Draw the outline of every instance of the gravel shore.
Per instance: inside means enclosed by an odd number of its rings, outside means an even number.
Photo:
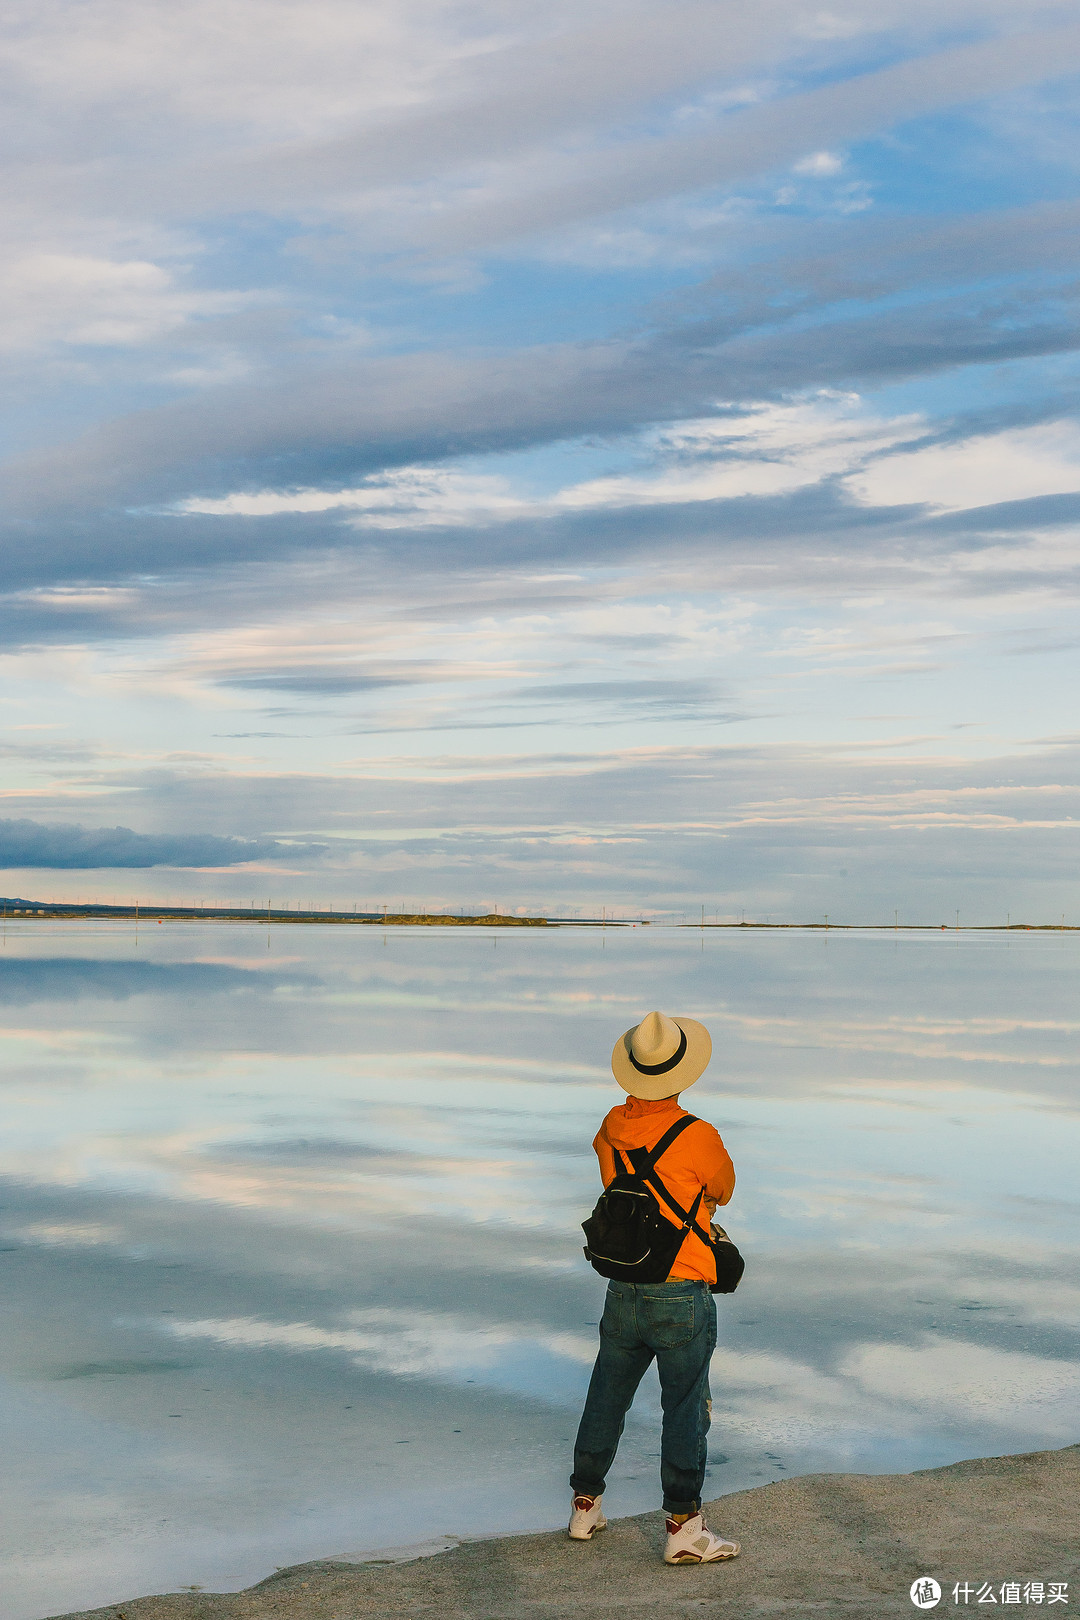
[[[722,1498],[708,1508],[709,1523],[743,1542],[743,1554],[732,1563],[673,1569],[662,1564],[663,1519],[657,1512],[617,1520],[591,1543],[571,1544],[562,1531],[467,1542],[439,1555],[401,1563],[316,1561],[287,1569],[240,1593],[184,1592],[125,1601],[55,1620],[629,1620],[681,1620],[685,1617],[842,1616],[855,1620],[919,1613],[908,1593],[917,1576],[934,1576],[943,1589],[936,1613],[989,1612],[975,1595],[988,1582],[1000,1608],[1003,1582],[1019,1582],[1021,1612],[1033,1612],[1022,1591],[1028,1582],[1068,1583],[1067,1602],[1050,1610],[1065,1617],[1080,1607],[1080,1447],[971,1461],[905,1476],[819,1475],[787,1480]],[[965,1604],[963,1585],[973,1588]]]

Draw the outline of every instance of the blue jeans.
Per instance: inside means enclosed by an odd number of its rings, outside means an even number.
[[[716,1342],[716,1306],[706,1283],[671,1278],[664,1283],[642,1284],[610,1281],[600,1331],[600,1343],[575,1444],[574,1471],[570,1483],[576,1494],[601,1495],[624,1428],[624,1420],[642,1377],[655,1356],[660,1381],[662,1409],[661,1476],[666,1511],[675,1515],[699,1511],[705,1472],[710,1414],[709,1365]]]

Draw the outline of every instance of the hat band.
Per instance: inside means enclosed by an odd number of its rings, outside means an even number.
[[[627,1049],[632,1066],[640,1073],[644,1075],[660,1075],[668,1072],[675,1068],[685,1055],[687,1048],[687,1038],[684,1030],[679,1026],[681,1039],[677,1050],[671,1058],[657,1065],[644,1065],[637,1060],[633,1053],[632,1048]]]

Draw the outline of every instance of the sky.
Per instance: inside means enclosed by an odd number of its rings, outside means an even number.
[[[0,887],[9,896],[596,915],[900,922],[1080,922],[1076,595],[1080,584],[1077,265],[1080,29],[1074,6],[1033,0],[854,0],[825,9],[793,0],[575,0],[394,1],[17,0],[5,9],[1,52],[5,237],[0,264],[0,364],[4,371]]]

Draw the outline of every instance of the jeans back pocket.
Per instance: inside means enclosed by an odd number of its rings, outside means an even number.
[[[640,1302],[651,1348],[673,1349],[688,1344],[695,1335],[695,1298],[688,1294],[675,1295],[656,1293],[644,1295]]]

